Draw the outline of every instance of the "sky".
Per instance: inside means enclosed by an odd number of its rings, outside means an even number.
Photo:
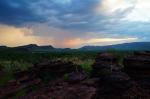
[[[78,48],[86,45],[90,45],[99,46],[117,44],[131,42],[146,42],[150,41],[150,12],[149,14],[150,8],[150,0],[0,0],[0,45],[4,45],[12,47],[17,46],[30,44],[47,45],[51,45],[58,48]]]

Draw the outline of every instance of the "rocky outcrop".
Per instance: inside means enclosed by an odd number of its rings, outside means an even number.
[[[47,61],[48,62],[43,62],[36,64],[28,70],[26,71],[16,71],[14,74],[15,79],[13,81],[9,82],[4,86],[0,86],[0,98],[11,97],[11,95],[20,90],[28,87],[34,85],[41,86],[45,81],[45,80],[49,82],[64,77],[65,74],[68,74],[69,76],[70,81],[81,81],[85,79],[86,77],[87,76],[83,73],[80,73],[81,70],[80,66],[74,64],[70,62],[52,61],[51,62]],[[78,70],[78,73],[74,73],[77,72]]]
[[[64,62],[58,61],[54,61],[52,62],[45,62],[37,64],[35,64],[34,69],[31,71],[36,71],[34,72],[38,75],[37,76],[43,77],[47,75],[51,75],[52,77],[56,78],[64,76],[64,74],[65,74],[78,71],[82,71],[82,68],[80,66],[76,65],[75,65],[71,62]]]
[[[123,67],[118,64],[117,58],[118,57],[111,53],[102,53],[97,56],[96,61],[93,66],[93,70],[92,75],[95,77],[99,77],[98,97],[96,98],[107,99],[111,99],[113,97],[115,99],[130,99],[140,97],[148,97],[148,94],[144,94],[146,93],[137,83],[132,80],[131,80],[130,76],[126,73],[122,71]],[[135,94],[132,90],[136,88],[138,88],[135,90]]]

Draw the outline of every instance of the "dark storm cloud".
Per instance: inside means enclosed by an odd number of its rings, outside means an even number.
[[[36,12],[35,14],[34,11],[33,12],[31,8],[30,10],[30,1],[31,2],[33,2],[33,0],[30,0],[31,1],[27,0],[0,0],[0,23],[11,25],[19,25],[29,22],[41,21],[42,20],[41,16],[36,16]]]
[[[87,25],[89,20],[88,20],[92,14],[90,10],[92,6],[94,6],[95,3],[99,1],[97,0],[74,0],[0,0],[0,23],[11,25],[20,25],[28,23],[37,22],[48,22],[48,24],[52,26],[65,27],[69,27],[67,28],[74,27],[74,26],[77,27],[83,26],[83,27]]]
[[[72,31],[90,32],[101,31],[105,31],[111,28],[116,24],[120,23],[117,21],[132,9],[130,8],[122,12],[117,12],[117,16],[114,17],[110,15],[111,16],[104,16],[102,12],[98,15],[93,11],[95,6],[99,3],[100,3],[101,0],[0,0],[0,23],[9,25],[13,25],[18,26],[27,25],[30,23],[45,23],[52,27],[60,28],[65,29],[74,30]]]

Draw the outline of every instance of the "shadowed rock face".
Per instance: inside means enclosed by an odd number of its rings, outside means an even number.
[[[148,53],[149,52],[137,53],[138,52],[134,53],[134,54],[130,56],[125,58],[124,61],[125,70],[129,75],[133,77],[133,78],[138,80],[139,79],[148,78],[146,79],[150,78],[150,52]]]

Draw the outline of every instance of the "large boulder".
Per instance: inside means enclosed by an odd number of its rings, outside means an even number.
[[[42,62],[34,64],[34,66],[30,68],[26,71],[18,71],[14,73],[16,79],[21,81],[22,82],[26,82],[24,81],[31,80],[37,78],[41,78],[42,80],[47,81],[53,80],[64,76],[65,74],[69,74],[70,73],[79,71],[79,72],[83,69],[80,66],[76,65],[75,65],[71,62],[54,61],[45,61],[43,62]]]

